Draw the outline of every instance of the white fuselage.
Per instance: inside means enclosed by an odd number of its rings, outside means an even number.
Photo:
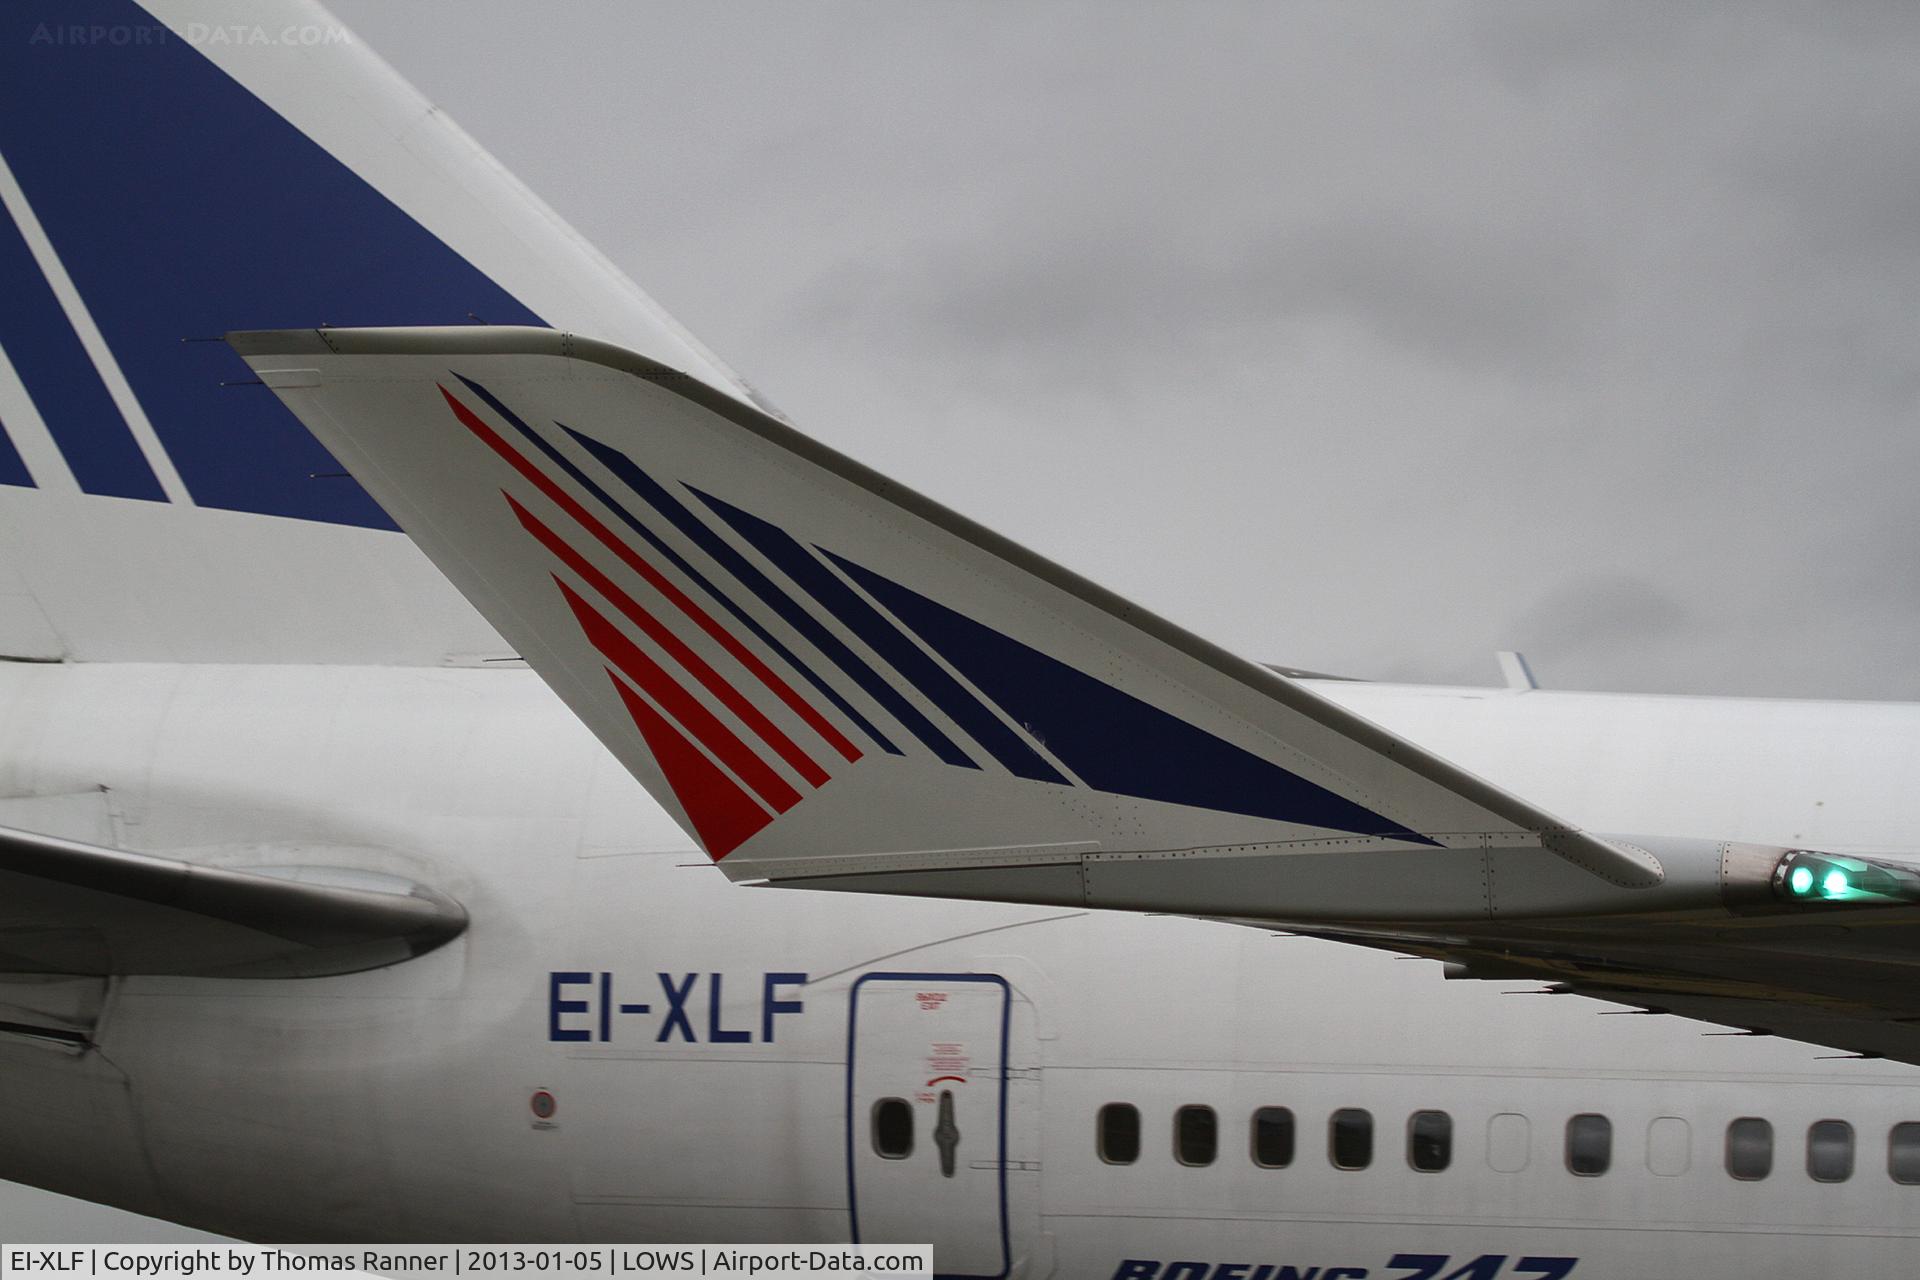
[[[1920,1231],[1920,1190],[1889,1177],[1889,1130],[1920,1117],[1920,1071],[1657,1016],[1605,1016],[1610,1007],[1521,984],[1445,983],[1434,964],[1225,924],[1080,911],[754,889],[727,885],[532,674],[522,670],[0,664],[0,823],[234,866],[342,866],[401,874],[458,898],[473,924],[453,945],[388,970],[309,981],[124,978],[106,991],[91,1052],[0,1034],[0,1072],[13,1102],[0,1134],[0,1175],[245,1237],[321,1240],[931,1240],[943,1271],[1149,1280],[1409,1278],[1882,1276],[1903,1274]],[[1920,708],[1322,684],[1319,691],[1588,827],[1895,852],[1920,825],[1904,776],[1920,743]],[[1775,1142],[1769,1177],[1736,1181],[1724,1165],[1729,1122],[1769,1119]],[[1854,1169],[1841,1183],[1808,1177],[1807,1127],[1830,1118],[1853,1126]],[[1598,1177],[1568,1171],[1566,1125],[1577,1114],[1611,1121],[1610,1167]],[[1367,1168],[1333,1166],[1328,1121],[1341,1108],[1370,1112],[1374,1134]],[[1139,1158],[1125,1165],[1100,1158],[1097,1115],[1108,1102],[1139,1109]],[[1258,1108],[1290,1109],[1295,1147],[1285,1168],[1257,1165],[1249,1125]],[[1444,1111],[1452,1131],[1445,1170],[1409,1167],[1409,1116]],[[1205,1165],[1176,1158],[1176,1110],[1213,1107],[1218,1150]],[[887,1098],[912,1114],[911,1152],[883,1159],[874,1132]],[[0,983],[0,1004],[44,999],[46,983]]]

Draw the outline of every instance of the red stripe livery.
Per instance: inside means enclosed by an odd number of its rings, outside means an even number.
[[[830,776],[798,747],[785,733],[660,621],[505,491],[503,495],[528,531],[654,641],[814,787],[822,786]]]
[[[458,421],[658,591],[755,676],[850,763],[862,756],[862,751],[753,653],[716,622],[708,613],[644,559],[442,386],[438,387]]]

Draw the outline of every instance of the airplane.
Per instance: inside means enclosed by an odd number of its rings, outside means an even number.
[[[387,67],[304,3],[77,0],[58,24],[5,14],[0,339],[0,596],[0,884],[0,1177],[245,1239],[314,1241],[931,1242],[939,1275],[1188,1280],[1493,1280],[1902,1275],[1920,1189],[1919,1010],[1908,979],[1920,875],[1906,767],[1920,738],[1920,707],[1388,685],[1270,669],[1232,654],[823,446],[788,423]]]

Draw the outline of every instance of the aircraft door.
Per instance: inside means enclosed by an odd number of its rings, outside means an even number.
[[[932,1243],[935,1276],[987,1280],[1009,1275],[1012,1257],[1007,1210],[1011,989],[1003,977],[991,974],[872,973],[854,983],[850,1004],[847,1151],[852,1240],[859,1242]]]

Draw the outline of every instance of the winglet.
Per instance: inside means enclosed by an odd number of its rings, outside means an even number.
[[[1584,832],[1259,665],[1236,656],[852,461],[735,398],[641,355],[559,332],[503,327],[235,333],[232,344],[732,878],[863,886],[966,883],[970,895],[1098,901],[1157,859],[1184,862],[1186,886],[1289,859],[1341,857],[1340,883],[1380,858],[1472,898],[1484,850],[1517,850],[1618,889],[1661,883],[1659,860]]]
[[[1517,651],[1499,651],[1496,655],[1506,687],[1517,692],[1531,691],[1539,687],[1536,677],[1523,654]]]

